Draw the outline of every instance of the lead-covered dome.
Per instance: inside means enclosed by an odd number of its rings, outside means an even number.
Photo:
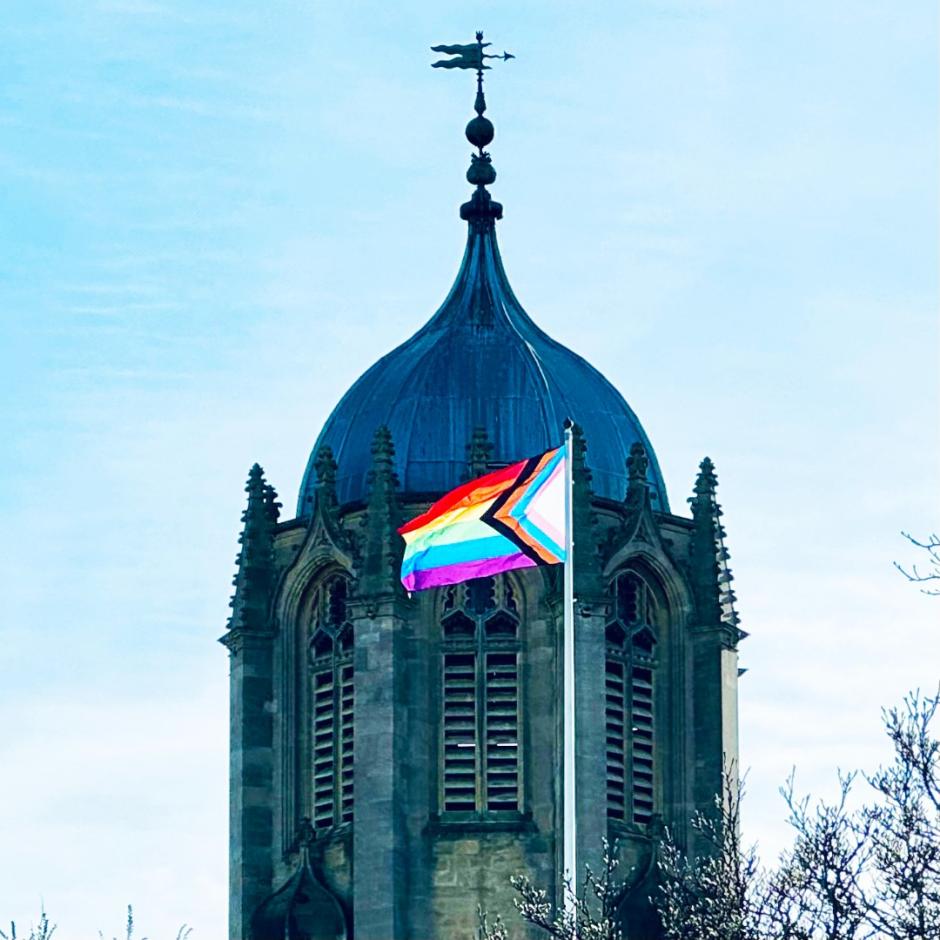
[[[440,495],[467,479],[468,447],[476,427],[484,428],[493,447],[491,460],[494,465],[508,464],[561,444],[566,416],[581,425],[586,439],[596,495],[621,501],[627,488],[625,462],[633,442],[642,441],[650,458],[648,473],[653,509],[668,510],[665,486],[653,451],[636,415],[609,381],[585,360],[544,333],[526,314],[508,283],[496,242],[494,221],[501,216],[501,208],[481,186],[460,212],[470,225],[467,248],[455,284],[440,309],[416,334],[370,367],[348,391],[328,419],[313,449],[300,492],[298,516],[311,512],[316,481],[314,462],[321,446],[329,445],[337,462],[337,497],[342,504],[366,499],[373,436],[380,425],[389,427],[395,447],[397,472],[403,493],[418,497]]]

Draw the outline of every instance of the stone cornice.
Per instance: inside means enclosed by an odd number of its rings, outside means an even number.
[[[225,646],[234,657],[246,646],[251,644],[253,640],[257,646],[267,643],[272,643],[277,634],[273,631],[256,631],[237,627],[229,630],[222,636],[217,641]]]

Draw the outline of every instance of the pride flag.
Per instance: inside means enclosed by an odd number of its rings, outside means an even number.
[[[406,543],[400,579],[409,592],[496,574],[514,569],[563,563],[566,559],[567,533],[567,448],[562,446],[466,483],[441,498],[427,511],[399,529]]]

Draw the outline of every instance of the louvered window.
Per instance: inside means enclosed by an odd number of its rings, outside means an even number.
[[[632,789],[634,822],[645,823],[650,822],[654,806],[653,728],[653,677],[651,668],[635,665],[631,668],[632,718]]]
[[[474,653],[449,653],[444,655],[444,806],[445,810],[474,811],[477,805],[477,769],[476,765],[477,727],[476,700],[476,658]]]
[[[626,816],[625,797],[626,786],[625,782],[626,766],[625,759],[627,716],[624,682],[625,665],[619,657],[608,652],[606,660],[606,755],[608,817],[624,820]]]
[[[607,812],[610,819],[641,824],[649,823],[655,811],[655,699],[654,693],[656,629],[661,610],[652,587],[635,572],[625,572],[616,578],[611,587],[613,618],[607,627],[606,682],[606,746]]]
[[[511,585],[504,579],[486,578],[447,588],[444,596],[442,686],[442,809],[447,813],[482,815],[520,810],[519,673],[519,616]]]
[[[314,630],[310,645],[310,656],[312,679],[312,819],[315,829],[321,830],[353,820],[353,750],[354,714],[353,629],[347,618],[346,605],[348,582],[345,576],[336,575],[323,582],[316,591],[313,601]]]

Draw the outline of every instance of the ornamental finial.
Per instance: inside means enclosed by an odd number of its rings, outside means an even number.
[[[478,187],[470,202],[461,207],[461,217],[475,223],[491,227],[494,219],[502,218],[502,207],[491,200],[484,187],[495,182],[496,172],[492,165],[490,154],[483,149],[494,139],[494,126],[484,115],[486,104],[483,89],[483,71],[491,68],[486,63],[487,59],[509,60],[516,56],[504,51],[500,56],[483,51],[492,44],[483,40],[483,31],[477,31],[475,43],[467,44],[438,45],[431,47],[432,51],[443,53],[453,58],[439,60],[431,64],[435,68],[446,68],[475,69],[477,73],[477,90],[474,108],[476,115],[466,126],[466,137],[479,151],[471,156],[471,165],[467,172],[467,181]]]

